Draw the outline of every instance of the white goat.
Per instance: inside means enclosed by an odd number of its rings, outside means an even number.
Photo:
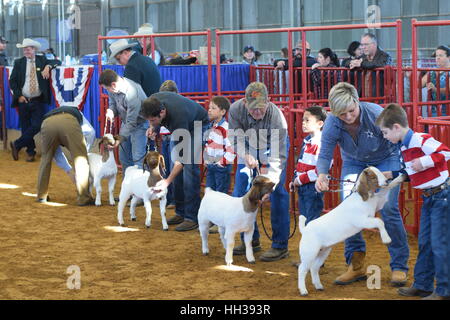
[[[90,174],[89,178],[90,182],[90,190],[94,185],[96,192],[95,206],[101,206],[101,194],[102,190],[101,181],[103,179],[108,179],[109,201],[110,205],[114,207],[115,203],[113,193],[116,181],[117,171],[118,173],[117,166],[114,155],[114,149],[118,142],[118,137],[114,137],[110,134],[105,134],[99,143],[99,147],[101,154],[92,153],[88,153],[89,168]],[[108,148],[110,150],[103,150],[102,145],[104,145],[104,148]]]
[[[323,290],[318,271],[330,253],[333,245],[343,241],[366,228],[377,228],[380,232],[381,239],[384,244],[389,244],[391,240],[384,226],[384,222],[375,216],[376,212],[383,208],[388,199],[389,190],[401,184],[405,177],[401,175],[389,183],[384,175],[376,167],[368,167],[362,171],[356,183],[354,190],[356,190],[335,208],[328,213],[315,220],[311,221],[305,226],[306,217],[302,216],[299,217],[300,222],[299,227],[302,236],[299,247],[299,251],[301,259],[301,263],[298,268],[298,285],[301,296],[308,294],[305,284],[305,279],[308,271],[310,271],[313,284],[317,290]],[[381,188],[377,193],[376,191]]]
[[[208,244],[208,239],[210,222],[216,224],[219,228],[220,237],[223,245],[226,250],[225,261],[229,267],[233,261],[233,251],[235,240],[235,233],[244,232],[244,241],[246,248],[246,257],[249,263],[255,263],[255,260],[251,244],[259,201],[267,194],[271,192],[275,184],[267,177],[257,176],[254,180],[251,189],[242,197],[232,197],[224,193],[214,191],[209,188],[205,188],[205,194],[201,202],[198,214],[198,220],[202,243],[202,251],[204,255],[208,255],[209,251]]]
[[[165,169],[164,157],[154,150],[147,153],[144,159],[144,169],[139,169],[137,165],[126,168],[125,176],[122,183],[119,197],[118,212],[118,221],[121,226],[124,226],[123,211],[127,201],[132,195],[130,210],[131,220],[136,221],[135,209],[139,198],[143,200],[146,213],[145,225],[148,229],[151,224],[151,213],[152,215],[151,201],[159,198],[160,212],[162,220],[163,230],[168,231],[168,226],[165,214],[167,189],[162,190],[158,192],[154,190],[155,184],[162,179],[162,173]],[[148,166],[149,171],[144,170]]]

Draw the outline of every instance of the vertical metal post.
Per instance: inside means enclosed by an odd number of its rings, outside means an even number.
[[[403,104],[404,96],[403,72],[402,53],[402,20],[398,19],[396,22],[397,22],[397,72],[397,83],[398,93],[397,91],[398,102],[401,106]]]
[[[413,112],[413,117],[412,130],[416,130],[417,126],[418,106],[418,73],[417,40],[417,28],[416,24],[417,20],[412,18],[411,22],[412,28],[412,81],[411,86],[412,90]]]
[[[207,32],[207,44],[208,64],[208,68],[207,66],[208,72],[208,96],[210,102],[212,98],[212,56],[211,58],[212,52],[212,46],[211,31],[208,27]],[[220,70],[220,55],[219,58],[216,54],[216,63],[219,67]]]
[[[221,95],[221,77],[220,58],[220,33],[219,35],[220,30],[218,29],[216,29],[216,77],[217,94],[220,95]],[[218,64],[217,62],[218,60],[219,62]]]

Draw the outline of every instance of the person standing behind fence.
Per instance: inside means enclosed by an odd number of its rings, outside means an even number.
[[[321,191],[329,191],[329,183],[328,174],[335,147],[339,144],[342,160],[341,179],[345,180],[349,179],[355,181],[358,175],[368,166],[375,166],[381,171],[396,171],[400,170],[399,147],[384,139],[380,130],[375,124],[376,119],[383,109],[380,105],[360,101],[355,87],[345,82],[341,82],[334,86],[330,91],[328,100],[332,114],[327,117],[322,133],[321,148],[317,163],[318,178],[316,182],[316,190]],[[393,240],[388,248],[391,257],[390,266],[392,270],[391,284],[395,286],[405,285],[407,278],[409,250],[406,233],[398,207],[398,198],[400,190],[400,185],[390,191],[387,201],[381,212],[387,231]],[[336,284],[344,285],[366,279],[365,258],[366,247],[361,232],[345,240],[345,258],[349,269],[335,280]],[[350,194],[352,186],[348,184],[342,184],[343,191],[340,198],[343,199]]]
[[[17,140],[10,142],[13,159],[17,161],[19,152],[22,148],[26,148],[27,156],[26,161],[31,162],[35,160],[36,148],[34,140],[34,136],[39,132],[46,109],[46,105],[50,104],[50,70],[56,67],[47,60],[45,56],[36,55],[36,52],[41,48],[41,43],[25,37],[22,44],[16,44],[17,48],[22,48],[24,56],[15,60],[13,69],[9,81],[10,87],[13,93],[13,101],[11,107],[18,108],[19,118],[19,122],[22,134]]]
[[[377,37],[370,33],[365,33],[361,39],[361,45],[364,55],[359,59],[353,59],[349,64],[350,69],[359,68],[370,70],[377,68],[381,68],[392,64],[392,59],[390,55],[379,47]],[[366,72],[363,82],[365,97],[377,97],[377,89],[376,72]],[[378,85],[380,96],[384,96],[384,72],[380,72],[380,77]],[[372,87],[370,87],[370,82],[372,82]]]
[[[124,38],[111,44],[110,47],[111,54],[109,60],[116,60],[117,62],[125,67],[123,76],[133,81],[141,86],[147,97],[158,92],[162,81],[161,80],[160,72],[154,61],[152,59],[137,52],[131,49],[138,43],[129,43]]]
[[[450,95],[450,89],[448,86],[447,80],[449,73],[450,69],[449,71],[431,71],[422,77],[422,87],[427,87],[427,89],[431,91],[431,96],[433,101],[440,100],[449,100],[450,98],[447,94],[448,92]],[[438,68],[450,68],[450,48],[446,46],[442,45],[436,49],[435,53],[435,57],[436,63]],[[432,116],[434,117],[438,115],[436,105],[432,105]],[[439,99],[437,99],[437,77],[439,77],[439,82],[440,90]],[[441,109],[442,116],[446,116],[446,106],[442,104],[442,111]]]
[[[341,75],[339,71],[333,70],[322,70],[319,68],[335,68],[339,66],[339,61],[337,55],[329,48],[323,48],[318,52],[317,61],[311,68],[311,78],[313,83],[313,87],[316,99],[321,99],[328,98],[328,93],[330,88],[335,84],[341,81]],[[321,85],[323,80],[323,86]]]
[[[245,92],[245,98],[238,100],[231,105],[228,118],[230,139],[232,146],[238,157],[238,163],[235,178],[234,188],[232,196],[241,197],[250,189],[252,180],[259,170],[275,184],[275,190],[270,194],[271,210],[271,222],[273,234],[272,239],[272,247],[260,256],[260,261],[276,261],[288,257],[288,243],[290,226],[289,205],[289,194],[285,188],[287,155],[289,144],[287,132],[287,123],[281,110],[274,104],[269,101],[267,88],[262,82],[253,82],[248,85]],[[256,222],[252,242],[253,252],[261,251],[260,236]],[[245,246],[242,240],[243,236],[241,233],[241,245],[234,248],[233,255],[245,255]]]
[[[242,63],[256,66],[258,65],[256,53],[253,46],[247,45],[249,46],[245,46],[243,50],[243,58]]]
[[[114,121],[115,116],[120,116],[121,124],[119,133],[120,137],[119,159],[122,165],[122,171],[124,175],[128,167],[135,165],[142,169],[143,158],[146,152],[146,147],[147,141],[145,134],[148,128],[148,123],[140,114],[141,106],[142,102],[147,98],[141,86],[132,80],[118,76],[112,69],[107,69],[102,72],[99,79],[99,83],[104,89],[108,91],[109,99],[109,105],[105,116],[107,121]]]
[[[303,116],[302,127],[302,131],[309,134],[304,140],[303,145],[298,160],[294,174],[294,179],[289,186],[291,191],[298,187],[298,205],[300,214],[306,217],[306,224],[313,220],[319,218],[324,208],[323,193],[319,192],[315,189],[315,183],[317,176],[316,164],[320,150],[322,129],[327,116],[326,112],[321,106],[311,106],[306,109]]]
[[[361,43],[358,41],[352,41],[348,47],[347,52],[349,55],[349,57],[342,60],[341,67],[345,68],[349,68],[353,60],[358,60],[362,58],[363,51],[362,50]],[[358,91],[358,93],[361,97],[362,79],[362,70],[355,70],[360,68],[355,68],[351,71],[344,71],[343,81],[351,83]]]
[[[155,48],[154,53],[154,58],[153,58],[151,49],[151,42],[150,38],[146,38],[146,55],[154,61],[157,66],[161,65],[165,65],[165,60],[164,55],[162,51],[154,41]],[[134,35],[153,35],[153,26],[149,23],[145,23],[139,27],[137,32],[134,33]],[[139,44],[132,49],[143,55],[144,38],[138,38]]]
[[[402,287],[397,291],[401,296],[417,296],[424,297],[424,300],[450,300],[450,295],[448,279],[450,257],[448,255],[447,231],[450,215],[450,208],[449,204],[450,188],[449,174],[447,163],[450,159],[450,149],[446,146],[428,134],[415,132],[409,128],[406,111],[399,104],[389,104],[379,116],[376,123],[380,128],[385,138],[394,144],[400,143],[401,157],[405,164],[405,171],[413,188],[422,190],[422,197],[423,201],[420,218],[420,229],[418,238],[419,250],[414,270],[414,282],[411,287]],[[433,286],[436,280],[436,288]],[[393,178],[398,174],[394,173]]]

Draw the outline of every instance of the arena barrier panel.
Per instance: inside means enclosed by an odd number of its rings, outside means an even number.
[[[3,145],[3,149],[7,151],[7,138],[6,117],[6,108],[5,104],[4,87],[3,80],[4,82],[4,67],[0,65],[0,102],[1,122],[2,120],[1,126],[2,130],[1,134],[2,134]]]

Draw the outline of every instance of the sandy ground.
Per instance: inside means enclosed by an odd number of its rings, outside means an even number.
[[[151,229],[144,228],[144,207],[137,209],[138,222],[129,221],[129,214],[126,210],[126,223],[134,232],[113,232],[107,227],[117,227],[116,208],[106,205],[107,195],[103,196],[103,207],[76,207],[75,189],[66,175],[54,165],[50,185],[50,196],[56,207],[35,202],[36,183],[39,162],[25,163],[23,151],[18,162],[13,161],[9,152],[0,151],[0,220],[0,299],[201,299],[233,299],[245,300],[262,299],[289,300],[312,299],[402,299],[390,285],[389,253],[377,234],[366,231],[364,235],[368,249],[368,263],[381,267],[381,289],[368,290],[366,281],[347,286],[335,286],[332,281],[346,269],[343,256],[343,244],[336,245],[326,263],[324,273],[321,277],[325,290],[321,292],[315,291],[308,276],[309,297],[300,297],[297,287],[297,269],[292,266],[292,262],[298,260],[298,246],[300,235],[296,232],[289,245],[290,257],[280,261],[268,263],[258,261],[253,265],[248,264],[243,256],[234,257],[237,270],[230,270],[224,267],[224,252],[217,234],[210,235],[210,256],[202,256],[199,231],[175,232],[173,225],[168,232],[163,231],[158,208],[154,207]],[[67,281],[71,275],[67,271],[70,266],[79,266],[81,274],[81,289],[68,290]],[[409,263],[411,276],[417,252],[417,239],[409,237],[411,252]],[[262,234],[263,250],[270,247],[270,241]],[[265,212],[265,226],[271,225]],[[174,213],[172,209],[167,211],[169,219]],[[116,196],[120,187],[119,182],[116,186]]]

